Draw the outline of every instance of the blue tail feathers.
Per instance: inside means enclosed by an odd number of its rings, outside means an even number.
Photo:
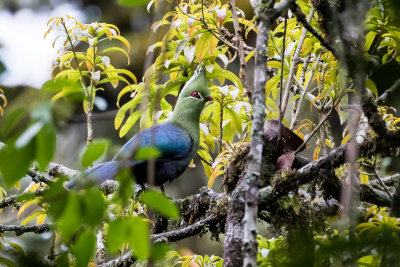
[[[87,170],[82,173],[82,176],[85,176],[94,181],[99,185],[106,181],[106,180],[110,180],[114,178],[114,176],[118,173],[119,169],[119,163],[116,161],[108,161],[95,166]],[[77,183],[79,179],[71,179],[66,186],[67,188],[71,188],[75,186]]]

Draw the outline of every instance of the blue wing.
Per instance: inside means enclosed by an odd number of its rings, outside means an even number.
[[[170,123],[163,123],[146,129],[138,133],[131,138],[121,149],[115,156],[113,160],[116,160],[124,158],[131,158],[136,150],[141,147],[148,146],[155,146],[161,154],[160,158],[167,158],[176,159],[184,157],[189,153],[192,147],[192,139],[184,129]]]
[[[98,184],[101,184],[107,180],[112,179],[118,173],[119,169],[119,163],[115,161],[108,161],[95,166],[88,169],[82,173],[85,176],[93,178]],[[78,183],[78,179],[75,177],[68,182],[66,186],[67,188],[71,188],[75,187]]]
[[[83,174],[94,179],[100,184],[107,180],[112,179],[118,172],[120,167],[120,160],[129,159],[129,166],[136,166],[136,170],[138,175],[137,181],[141,183],[145,182],[147,169],[146,162],[140,161],[136,161],[132,158],[137,149],[144,146],[153,146],[158,149],[161,155],[157,160],[165,163],[170,162],[167,168],[162,169],[161,173],[157,179],[156,183],[161,184],[168,180],[175,179],[177,170],[185,169],[188,163],[183,159],[191,153],[192,143],[192,139],[186,131],[181,128],[170,123],[164,123],[149,128],[137,133],[128,141],[114,157],[112,161],[102,163],[87,170]],[[76,186],[77,180],[73,179],[67,185],[68,189]],[[179,168],[181,164],[183,167]]]

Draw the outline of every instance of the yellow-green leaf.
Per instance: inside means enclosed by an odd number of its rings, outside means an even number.
[[[371,79],[367,79],[365,82],[367,88],[373,93],[375,97],[378,97],[378,92],[377,88],[375,84]]]
[[[372,32],[368,32],[365,38],[364,50],[366,51],[370,51],[369,50],[373,42],[375,37],[377,34],[377,32],[376,32],[370,31]]]
[[[364,173],[360,173],[359,176],[360,180],[362,184],[367,184],[369,180],[369,179],[368,175]]]
[[[130,58],[128,53],[123,49],[119,47],[109,47],[111,48],[107,48],[101,51],[99,54],[102,54],[115,51],[123,53],[126,57],[128,61],[128,66],[130,63]]]
[[[341,144],[345,144],[350,140],[351,136],[350,132],[349,134],[346,135],[342,140]]]
[[[199,39],[196,44],[195,54],[199,62],[202,62],[203,59],[207,51],[208,51],[211,56],[217,46],[218,42],[218,38],[217,40],[210,32],[204,32]]]
[[[137,121],[140,117],[142,113],[141,109],[137,110],[130,115],[123,126],[122,126],[120,130],[119,135],[121,137],[125,136],[126,134],[132,127]]]
[[[112,39],[116,39],[120,41],[127,47],[127,51],[129,52],[130,50],[130,46],[129,41],[125,38],[119,35],[115,35],[117,36],[110,36],[107,38]]]

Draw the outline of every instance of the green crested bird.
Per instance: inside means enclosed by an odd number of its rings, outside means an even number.
[[[205,68],[199,65],[190,80],[184,86],[179,96],[172,116],[168,121],[151,127],[137,133],[124,145],[111,161],[105,162],[86,170],[83,174],[90,177],[100,184],[109,179],[113,179],[121,168],[130,168],[136,179],[136,182],[143,187],[145,183],[149,183],[148,176],[149,178],[148,168],[150,160],[135,160],[135,153],[141,148],[149,146],[153,146],[160,152],[160,156],[153,161],[154,185],[159,185],[163,191],[163,184],[172,181],[181,175],[186,169],[197,152],[199,145],[200,133],[199,125],[200,115],[207,101],[213,101],[207,82]],[[67,187],[71,188],[76,184],[76,180],[72,180],[68,183]]]

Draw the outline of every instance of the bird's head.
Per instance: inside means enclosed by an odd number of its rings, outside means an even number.
[[[206,69],[200,65],[195,71],[192,77],[186,83],[179,95],[174,111],[174,116],[173,114],[172,120],[176,123],[180,124],[184,121],[193,122],[199,120],[200,114],[205,105],[209,101],[213,101],[210,90],[207,83],[206,74]]]
[[[195,70],[194,74],[191,78],[185,85],[180,94],[178,101],[185,100],[190,101],[194,105],[204,107],[204,104],[208,101],[213,101],[210,90],[207,84],[206,73],[205,68],[200,64],[196,70]]]

